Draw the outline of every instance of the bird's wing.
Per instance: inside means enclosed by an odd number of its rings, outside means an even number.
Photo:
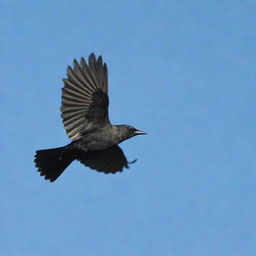
[[[128,164],[129,164],[122,150],[119,146],[112,146],[112,147],[102,150],[94,151],[82,152],[77,156],[77,160],[78,160],[83,164],[97,171],[107,173],[105,174],[112,173],[120,172],[122,171],[124,167],[129,168]]]
[[[73,70],[69,65],[67,69],[67,79],[63,79],[64,83],[64,87],[62,89],[62,96],[61,115],[67,135],[73,140],[80,139],[83,133],[91,129],[96,125],[100,125],[109,123],[108,114],[108,107],[109,103],[108,96],[108,78],[107,65],[102,61],[102,57],[100,55],[97,60],[93,52],[89,57],[88,65],[84,59],[85,58],[81,58],[80,65],[75,59]]]

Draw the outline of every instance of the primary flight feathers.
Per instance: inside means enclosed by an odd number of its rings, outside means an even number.
[[[89,55],[89,64],[87,64],[84,58],[81,58],[80,65],[75,59],[73,69],[68,65],[67,72],[68,79],[63,79],[65,85],[62,89],[62,97],[61,116],[63,119],[64,127],[68,135],[73,140],[80,139],[82,131],[83,133],[95,123],[105,122],[109,122],[108,117],[108,74],[106,62],[103,64],[102,58],[100,55],[97,60],[94,54]],[[98,112],[96,116],[96,119],[95,116],[95,112]]]

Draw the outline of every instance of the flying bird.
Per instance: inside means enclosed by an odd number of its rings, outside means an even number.
[[[34,162],[41,176],[52,182],[56,180],[69,165],[76,159],[86,166],[97,171],[105,173],[112,173],[121,172],[124,167],[129,168],[129,164],[122,150],[117,144],[132,137],[138,135],[147,134],[144,132],[136,129],[129,125],[112,125],[109,120],[108,111],[109,100],[108,93],[108,76],[107,65],[103,61],[100,55],[97,60],[93,52],[88,59],[88,64],[82,56],[79,64],[75,59],[72,67],[68,66],[67,71],[67,79],[63,79],[64,85],[62,89],[61,115],[66,133],[72,142],[65,146],[56,148],[40,150],[36,151]]]

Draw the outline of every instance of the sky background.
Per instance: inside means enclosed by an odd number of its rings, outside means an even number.
[[[75,255],[98,256],[153,256],[157,255],[166,256],[256,256],[256,106],[256,0],[226,0],[198,1],[194,0],[144,1],[70,1],[6,1],[0,0],[0,57],[1,61],[0,120],[1,129],[0,142],[1,163],[0,168],[0,256],[56,256]],[[122,173],[105,175],[89,169],[75,161],[54,184],[44,180],[36,170],[33,161],[35,150],[61,146],[69,143],[60,118],[60,103],[62,80],[66,75],[66,68],[75,58],[88,57],[91,52],[102,55],[109,68],[110,120],[115,124],[129,124],[150,133],[146,136],[140,136],[120,144],[130,162],[137,157],[139,161]]]

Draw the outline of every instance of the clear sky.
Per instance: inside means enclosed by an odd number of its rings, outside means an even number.
[[[75,255],[98,256],[189,256],[256,256],[256,58],[256,0],[229,0],[195,1],[191,0],[147,1],[84,1],[34,1],[0,0],[1,113],[0,218],[0,256],[54,256]],[[150,135],[133,138],[121,145],[129,160],[139,159],[129,170],[113,175],[99,174],[75,161],[56,182],[51,183],[40,177],[33,163],[35,150],[66,145],[70,141],[64,131],[59,111],[62,82],[62,78],[66,77],[66,66],[72,64],[73,58],[87,57],[91,52],[102,55],[109,68],[110,120],[115,124],[130,124],[139,129],[147,131]]]

